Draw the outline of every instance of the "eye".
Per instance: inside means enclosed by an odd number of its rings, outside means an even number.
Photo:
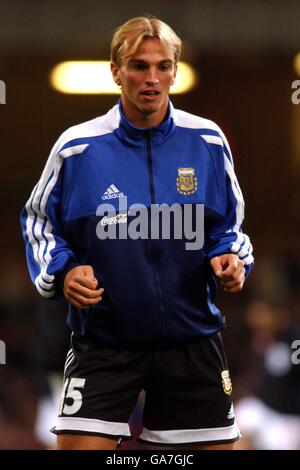
[[[168,62],[167,63],[163,63],[159,64],[159,70],[164,72],[171,71],[173,66],[173,64]]]
[[[131,66],[132,68],[133,69],[137,71],[142,71],[147,69],[147,64],[142,62],[132,62]]]

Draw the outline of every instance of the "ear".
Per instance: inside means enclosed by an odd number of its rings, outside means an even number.
[[[120,71],[116,64],[112,63],[110,64],[111,70],[111,74],[112,72],[113,79],[118,86],[121,86],[120,73]]]

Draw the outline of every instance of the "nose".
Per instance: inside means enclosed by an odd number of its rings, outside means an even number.
[[[149,67],[147,76],[146,77],[146,83],[150,85],[158,84],[159,82],[157,71],[156,67]]]

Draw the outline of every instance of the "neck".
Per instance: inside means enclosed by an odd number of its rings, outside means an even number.
[[[127,120],[134,126],[138,128],[149,128],[157,126],[161,124],[164,120],[166,116],[168,108],[168,101],[165,106],[161,108],[156,112],[143,113],[142,111],[126,106],[126,102],[125,104],[123,99],[122,102],[122,106],[124,114]]]
[[[134,126],[138,128],[149,128],[157,126],[162,122],[164,118],[158,117],[152,114],[144,115],[142,115],[136,118],[132,117],[132,119],[125,111],[125,115],[129,122]]]

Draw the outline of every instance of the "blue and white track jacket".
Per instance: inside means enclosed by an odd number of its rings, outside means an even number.
[[[25,240],[28,265],[32,280],[41,295],[54,298],[61,296],[64,276],[69,269],[80,264],[93,266],[95,274],[105,291],[101,302],[87,310],[78,310],[70,304],[68,318],[69,327],[78,333],[97,337],[110,344],[137,347],[161,347],[186,343],[199,337],[213,334],[223,327],[223,316],[213,302],[216,294],[216,283],[209,261],[214,256],[226,253],[235,253],[243,260],[247,275],[253,266],[252,248],[249,238],[241,229],[244,213],[244,201],[235,173],[228,143],[220,128],[212,121],[175,109],[170,102],[167,117],[161,125],[150,129],[137,129],[125,119],[120,101],[107,114],[71,128],[64,132],[54,146],[41,177],[34,189],[21,215],[23,235]],[[128,208],[135,204],[143,205],[149,210],[156,205],[192,207],[193,218],[196,205],[204,204],[204,242],[202,248],[187,251],[184,230],[181,238],[169,236],[131,237],[99,238],[99,228],[115,225],[119,230],[124,220],[128,226],[135,219],[131,212],[119,215],[119,203],[126,195]],[[112,211],[102,212],[103,203],[110,203]]]

